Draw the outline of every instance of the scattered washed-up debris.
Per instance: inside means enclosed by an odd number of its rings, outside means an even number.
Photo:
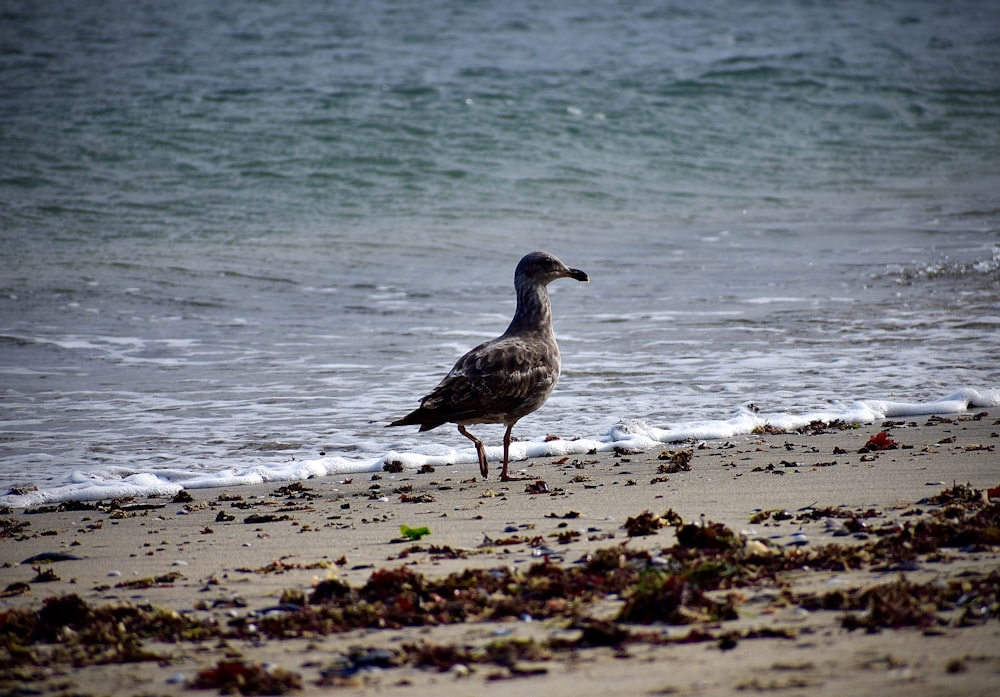
[[[218,689],[221,694],[232,694],[237,692],[242,695],[281,695],[302,688],[302,681],[299,675],[278,667],[266,667],[256,663],[241,661],[220,661],[213,667],[207,668],[199,672],[194,680],[190,683],[190,687],[197,689]]]
[[[658,515],[652,514],[647,510],[634,517],[628,517],[623,527],[624,527],[629,537],[646,536],[655,534],[658,530],[667,524]]]
[[[871,436],[866,443],[858,452],[862,454],[866,453],[877,452],[894,449],[900,447],[896,441],[892,439],[887,431],[882,431]]]
[[[781,546],[708,520],[688,522],[672,511],[639,514],[648,529],[673,528],[672,544],[655,549],[633,549],[633,541],[590,551],[574,562],[563,563],[549,549],[529,564],[481,568],[470,567],[442,576],[426,576],[410,566],[375,569],[361,586],[334,577],[315,582],[309,595],[298,589],[283,593],[279,604],[237,615],[238,605],[201,605],[185,613],[117,601],[92,605],[76,595],[48,598],[38,607],[15,607],[0,611],[0,667],[30,683],[43,669],[62,671],[93,665],[144,661],[170,665],[192,646],[317,637],[359,629],[376,630],[477,622],[513,623],[544,619],[569,629],[530,639],[504,636],[478,646],[420,643],[394,648],[365,647],[334,655],[315,667],[318,685],[339,685],[371,670],[409,666],[461,672],[486,663],[496,679],[536,674],[545,670],[544,661],[594,646],[712,642],[722,650],[756,637],[795,637],[796,628],[777,625],[732,629],[752,589],[770,592],[784,604],[815,612],[833,612],[842,628],[872,632],[899,627],[954,630],[1000,618],[1000,571],[914,581],[902,574],[890,581],[834,590],[799,592],[788,581],[788,572],[902,569],[964,553],[980,554],[1000,547],[1000,505],[973,488],[957,484],[883,525],[866,528],[867,537],[840,543]],[[281,694],[304,685],[301,675],[229,656],[197,674],[188,686],[245,694]],[[797,513],[806,521],[833,520],[859,525],[868,512],[806,507]],[[399,558],[418,552],[465,558],[454,549],[409,546]],[[544,551],[544,536],[517,536],[519,542]],[[401,526],[403,536],[416,541],[430,530]],[[180,579],[175,571],[167,577],[152,577],[154,585]],[[684,633],[663,631],[669,624],[689,627]],[[607,603],[617,603],[617,612],[607,613]],[[31,590],[9,587],[11,594]]]
[[[245,517],[243,522],[246,524],[260,524],[278,522],[291,520],[290,516],[283,514],[252,514],[246,517]]]
[[[672,474],[685,471],[690,471],[692,468],[691,463],[694,453],[692,448],[673,451],[664,450],[659,454],[658,459],[666,462],[661,463],[658,467],[658,473],[663,474]]]
[[[543,494],[552,493],[547,483],[543,480],[537,480],[526,485],[525,491],[530,494]]]
[[[405,525],[400,525],[400,531],[404,538],[408,540],[418,540],[430,534],[429,528],[425,526],[413,528]]]
[[[184,578],[184,575],[179,572],[174,571],[159,576],[136,579],[121,582],[115,585],[116,588],[134,589],[145,589],[172,585],[178,580]]]

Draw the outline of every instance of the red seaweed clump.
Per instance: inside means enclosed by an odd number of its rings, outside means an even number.
[[[888,431],[882,431],[871,436],[863,447],[858,452],[862,454],[873,452],[877,452],[899,448],[897,442],[890,437]]]

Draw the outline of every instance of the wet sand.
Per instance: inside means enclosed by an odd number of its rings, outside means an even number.
[[[894,583],[902,577],[916,584],[968,583],[999,569],[1000,546],[976,545],[923,552],[905,564],[882,564],[877,557],[845,570],[800,567],[781,572],[773,579],[713,591],[712,597],[729,599],[739,618],[678,624],[613,623],[634,635],[629,641],[581,642],[581,619],[614,619],[624,601],[614,593],[580,602],[574,620],[566,613],[541,618],[519,615],[433,626],[363,629],[280,638],[245,630],[267,617],[289,612],[326,579],[361,588],[376,570],[404,567],[422,578],[440,580],[466,569],[510,569],[519,574],[545,559],[557,568],[572,568],[600,550],[647,551],[655,565],[677,542],[675,524],[654,525],[647,536],[630,536],[626,525],[645,511],[661,516],[669,510],[688,523],[721,523],[773,556],[793,556],[833,544],[861,548],[884,533],[942,509],[924,500],[961,483],[984,492],[1000,485],[1000,411],[908,419],[849,428],[821,427],[807,433],[761,433],[726,441],[678,444],[640,453],[599,454],[511,463],[526,482],[481,481],[471,466],[311,480],[300,484],[191,491],[192,500],[144,499],[68,510],[46,509],[5,511],[0,546],[0,612],[42,609],[44,599],[77,595],[89,609],[124,605],[171,610],[220,627],[241,627],[239,636],[170,642],[141,638],[139,645],[160,658],[77,667],[39,640],[29,661],[8,640],[0,650],[0,691],[29,689],[41,694],[189,694],[200,673],[228,660],[286,676],[297,694],[323,694],[333,689],[383,695],[499,695],[521,691],[551,695],[731,694],[844,695],[906,690],[910,695],[992,694],[1000,677],[1000,632],[995,575],[981,622],[958,622],[963,607],[938,607],[934,626],[848,630],[843,612],[789,600]],[[441,671],[400,658],[404,645],[461,647],[469,658]],[[883,430],[896,448],[858,452]],[[533,649],[512,659],[494,655],[500,644]],[[26,558],[64,553],[77,559],[23,563]],[[400,526],[430,531],[420,539],[405,539]],[[706,635],[703,641],[676,643],[695,629]],[[844,530],[845,520],[865,527]]]

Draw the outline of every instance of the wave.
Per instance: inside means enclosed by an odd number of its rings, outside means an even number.
[[[16,490],[0,496],[0,508],[24,508],[73,500],[86,501],[138,497],[172,496],[184,489],[232,487],[382,471],[386,463],[399,464],[406,470],[416,470],[424,466],[443,467],[477,463],[474,448],[458,449],[432,444],[406,452],[390,451],[377,458],[354,458],[331,456],[272,465],[258,465],[242,469],[230,468],[209,473],[178,469],[142,471],[115,466],[94,472],[75,471],[65,483],[48,488],[28,491]],[[844,408],[798,413],[759,413],[750,405],[743,405],[728,419],[684,422],[669,428],[654,427],[639,419],[622,419],[600,437],[550,440],[543,438],[512,443],[510,453],[513,461],[530,458],[559,457],[625,449],[635,451],[647,450],[666,443],[733,438],[750,434],[765,427],[793,432],[816,422],[871,423],[881,419],[937,414],[959,414],[971,409],[1000,406],[1000,388],[982,389],[964,388],[937,400],[924,402],[903,402],[884,400],[858,400]],[[487,447],[488,457],[494,462],[503,455],[500,446]]]

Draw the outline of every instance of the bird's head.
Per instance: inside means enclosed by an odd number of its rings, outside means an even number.
[[[524,256],[520,261],[515,270],[515,285],[522,281],[530,281],[536,283],[546,284],[559,278],[571,278],[584,282],[589,282],[589,275],[582,270],[569,267],[552,254],[542,251],[535,251]]]

